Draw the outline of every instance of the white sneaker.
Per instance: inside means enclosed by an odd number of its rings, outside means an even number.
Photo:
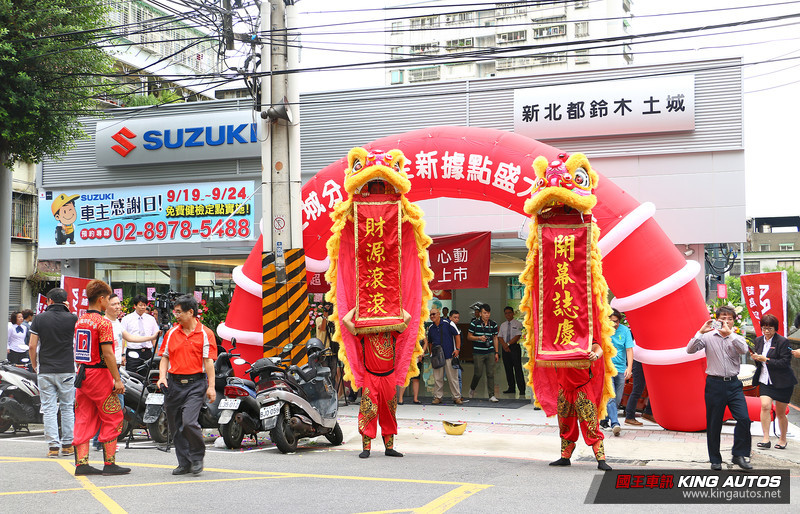
[[[469,391],[469,398],[474,398],[475,390],[471,389]]]
[[[499,400],[493,395],[489,397],[489,401],[492,402],[499,402]]]
[[[619,436],[621,431],[621,426],[619,425],[615,425],[612,429],[613,435],[615,436]]]

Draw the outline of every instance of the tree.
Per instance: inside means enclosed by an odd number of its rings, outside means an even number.
[[[103,29],[106,23],[107,3],[93,0],[0,0],[0,82],[3,86],[3,93],[0,97],[0,162],[10,166],[16,161],[38,162],[46,155],[57,156],[70,148],[74,140],[84,134],[76,121],[77,116],[96,110],[96,98],[107,90],[102,77],[111,73],[112,59],[97,45],[106,35]]]

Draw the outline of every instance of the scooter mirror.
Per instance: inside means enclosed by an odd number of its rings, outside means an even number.
[[[292,343],[288,343],[283,347],[283,351],[286,352],[288,352],[292,350],[294,345]]]
[[[139,353],[135,351],[131,350],[128,351],[128,356],[134,358],[139,358]]]
[[[237,365],[241,365],[248,364],[246,363],[248,362],[241,358],[237,358],[233,360],[233,363]]]
[[[236,338],[231,338],[231,343],[232,349],[236,349]]]

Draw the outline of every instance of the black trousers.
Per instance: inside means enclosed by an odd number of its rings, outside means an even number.
[[[126,352],[126,371],[138,373],[146,378],[148,374],[148,366],[153,354],[153,350],[149,348],[142,348],[138,349],[128,349]],[[138,353],[138,357],[132,357],[129,352],[134,352]]]
[[[732,451],[732,455],[750,457],[751,451],[751,421],[748,414],[743,388],[741,381],[735,378],[729,381],[724,381],[707,375],[705,390],[706,417],[707,423],[707,442],[709,459],[712,464],[722,464],[722,458],[720,452],[720,437],[725,407],[728,407],[736,422]]]
[[[188,467],[191,463],[203,460],[205,452],[205,445],[201,428],[198,420],[201,407],[203,406],[207,383],[205,378],[184,384],[170,376],[168,380],[168,389],[165,399],[165,406],[169,430],[173,437],[173,441],[179,465]]]
[[[634,360],[632,364],[632,377],[633,383],[631,393],[627,402],[625,411],[626,413],[626,419],[634,419],[638,402],[646,386],[646,381],[641,362]],[[649,398],[644,412],[648,414],[652,412]]]
[[[522,357],[520,343],[510,345],[510,351],[507,352],[501,349],[502,358],[508,386],[508,390],[513,390],[515,382],[520,393],[524,395],[526,390],[523,370],[522,365]]]

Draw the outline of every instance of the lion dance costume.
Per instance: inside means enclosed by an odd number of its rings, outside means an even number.
[[[393,449],[394,436],[397,432],[395,387],[407,385],[411,377],[418,375],[417,358],[422,352],[419,341],[424,338],[423,320],[428,316],[427,302],[432,296],[427,284],[433,275],[427,264],[426,250],[432,241],[425,233],[421,210],[405,198],[411,186],[405,171],[405,158],[399,149],[385,152],[357,147],[349,152],[344,184],[348,198],[334,206],[332,235],[327,244],[330,266],[325,278],[332,285],[326,299],[335,306],[330,320],[337,324],[333,340],[340,343],[339,359],[344,363],[344,379],[363,389],[358,425],[363,441],[362,457],[367,457],[379,423],[387,455],[403,456]],[[344,328],[340,319],[354,308],[355,336]],[[406,327],[404,310],[411,316]]]
[[[75,362],[84,368],[84,377],[79,388],[76,383],[74,440],[75,452],[76,474],[93,474],[101,472],[88,465],[90,439],[100,430],[98,439],[102,444],[104,459],[104,472],[115,469],[115,456],[117,448],[117,438],[122,431],[123,421],[123,414],[119,397],[113,392],[114,380],[103,360],[101,345],[114,343],[113,328],[110,321],[97,311],[91,310],[79,318],[75,327]]]
[[[530,199],[525,202],[524,210],[531,218],[531,229],[527,242],[529,252],[525,270],[519,279],[526,285],[522,305],[528,337],[526,343],[530,358],[528,364],[531,385],[537,399],[548,416],[557,414],[561,439],[561,458],[550,465],[566,466],[576,446],[580,427],[585,443],[593,449],[600,470],[611,469],[605,462],[603,435],[599,428],[599,419],[605,417],[607,400],[614,394],[611,377],[617,373],[611,361],[615,351],[609,339],[614,330],[609,320],[611,310],[607,300],[608,287],[602,273],[601,257],[598,249],[599,229],[593,220],[591,210],[598,201],[593,191],[599,181],[584,154],[575,154],[567,159],[565,154],[560,154],[558,159],[551,162],[540,156],[533,162],[536,178]]]

